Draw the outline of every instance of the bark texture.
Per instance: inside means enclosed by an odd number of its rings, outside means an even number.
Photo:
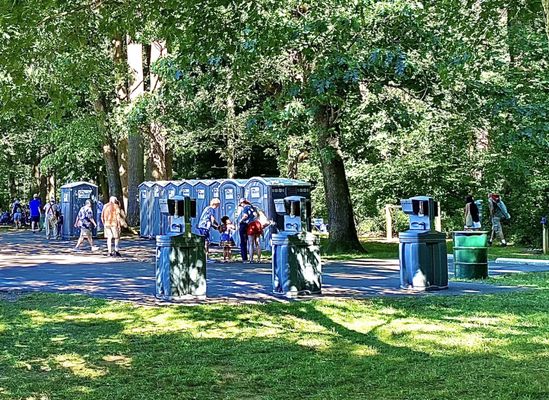
[[[104,96],[99,95],[94,104],[94,109],[98,116],[98,127],[103,137],[102,151],[105,164],[108,186],[108,191],[110,195],[118,197],[120,200],[122,197],[122,186],[119,173],[119,168],[117,150],[112,137],[106,123],[106,106]]]
[[[332,107],[322,106],[318,111],[316,119],[318,127],[317,145],[320,156],[322,173],[329,219],[329,235],[328,252],[343,251],[364,251],[357,234],[348,184],[341,151],[338,127],[335,123],[335,113]]]
[[[143,140],[141,128],[138,127],[128,132],[127,149],[127,219],[129,226],[138,226],[140,217],[138,198],[138,186],[144,179],[144,161]],[[128,37],[127,52],[127,59],[131,77],[130,86],[129,98],[132,105],[136,103],[144,93],[144,76],[143,47],[141,44],[132,42]]]
[[[542,0],[542,4],[544,9],[545,23],[545,28],[548,41],[549,41],[549,0]]]

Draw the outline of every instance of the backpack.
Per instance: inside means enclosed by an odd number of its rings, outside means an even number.
[[[500,199],[499,202],[494,202],[495,205],[498,210],[500,215],[501,215],[501,219],[505,220],[509,220],[511,218],[510,214],[509,214],[506,206],[503,201],[503,200]]]

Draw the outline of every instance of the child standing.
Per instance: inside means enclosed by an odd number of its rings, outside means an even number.
[[[219,227],[219,232],[221,233],[220,240],[220,244],[223,248],[223,262],[231,261],[232,253],[232,246],[234,242],[232,238],[233,235],[236,230],[234,225],[228,216],[223,216],[221,219],[221,224]]]

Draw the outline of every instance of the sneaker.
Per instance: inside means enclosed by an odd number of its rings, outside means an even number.
[[[73,250],[71,251],[76,252],[80,252],[81,250],[79,248],[75,247],[71,249]]]
[[[119,251],[116,251],[113,253],[115,257],[121,257],[121,255]]]
[[[507,245],[507,243],[505,242],[503,243],[501,243],[501,247],[506,247]]]
[[[95,251],[99,250],[99,247],[97,246],[91,246],[91,251]]]
[[[489,247],[492,246],[492,241],[490,240],[489,239],[488,244]]]

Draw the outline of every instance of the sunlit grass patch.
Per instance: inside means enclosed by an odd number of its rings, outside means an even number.
[[[144,307],[72,295],[35,294],[23,297],[16,302],[0,302],[0,398],[21,399],[44,396],[57,399],[94,399],[117,398],[148,399],[281,399],[290,397],[313,399],[454,399],[488,399],[547,398],[546,372],[549,366],[548,274],[527,274],[517,277],[498,279],[503,284],[529,284],[537,290],[494,295],[393,298],[358,300],[326,300],[258,305],[212,305],[192,307]]]

